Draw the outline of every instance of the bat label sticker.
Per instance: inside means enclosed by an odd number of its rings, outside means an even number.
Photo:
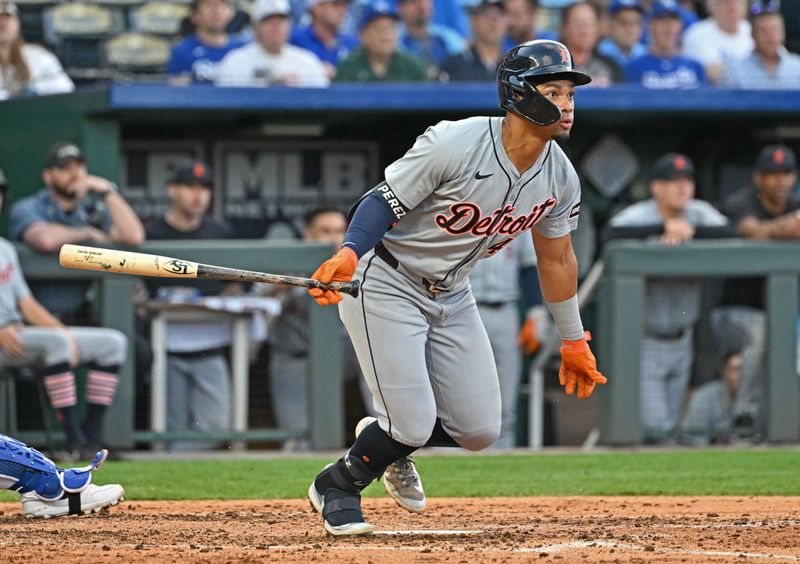
[[[191,274],[193,271],[192,264],[178,259],[173,259],[163,263],[162,268],[167,271],[176,274]]]

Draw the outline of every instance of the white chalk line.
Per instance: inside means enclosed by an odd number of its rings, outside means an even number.
[[[489,531],[483,530],[392,530],[388,531],[374,531],[374,535],[400,536],[407,535],[438,535],[443,536],[454,535],[458,536],[469,535],[484,534]]]

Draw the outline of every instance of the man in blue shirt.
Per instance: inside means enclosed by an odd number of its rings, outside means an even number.
[[[311,18],[311,23],[305,27],[297,28],[292,32],[289,42],[294,45],[312,51],[322,62],[331,80],[335,75],[339,62],[345,58],[350,51],[358,45],[358,39],[351,35],[342,33],[342,27],[347,16],[349,0],[308,0],[308,11]]]
[[[143,226],[136,214],[117,190],[116,185],[105,179],[88,173],[83,155],[77,146],[68,142],[58,142],[47,152],[42,176],[46,187],[35,194],[16,202],[11,208],[10,227],[11,240],[22,241],[40,253],[55,253],[66,243],[87,243],[95,245],[118,245],[137,246],[143,242],[145,234]],[[57,283],[31,283],[31,289],[41,303],[63,321],[84,321],[82,308],[86,303],[86,294],[89,284],[83,281],[65,281]]]
[[[402,23],[400,42],[405,50],[415,55],[427,63],[430,77],[435,77],[442,62],[446,57],[460,53],[466,46],[464,39],[454,30],[448,27],[431,23],[434,7],[433,0],[397,0],[397,11]]]
[[[173,47],[167,70],[172,84],[207,83],[214,83],[218,64],[230,51],[244,45],[244,41],[229,36],[226,29],[235,14],[235,9],[232,0],[193,0],[191,20],[196,32]]]
[[[608,36],[601,40],[598,45],[597,50],[600,54],[613,59],[619,66],[624,68],[630,61],[647,53],[647,46],[641,43],[643,32],[643,9],[638,0],[613,0],[609,8],[611,19]]]
[[[800,89],[800,56],[789,52],[784,45],[786,37],[784,21],[777,5],[772,3],[754,4],[751,9],[751,17],[752,35],[755,45],[753,52],[745,59],[729,62],[723,74],[721,84],[738,88],[759,89]]]
[[[630,62],[625,69],[629,80],[647,88],[662,89],[679,89],[694,88],[707,84],[707,78],[703,66],[697,61],[679,55],[682,24],[678,4],[673,0],[657,0],[653,5],[649,18],[649,26],[650,36],[648,53]]]

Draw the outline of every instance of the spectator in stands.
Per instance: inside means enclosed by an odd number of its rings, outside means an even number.
[[[70,92],[74,91],[74,85],[55,56],[41,46],[26,44],[21,36],[19,15],[17,6],[12,2],[0,0],[0,100],[21,96],[42,95]]]
[[[104,178],[88,174],[84,156],[76,145],[68,142],[58,142],[51,147],[46,155],[42,177],[46,188],[15,203],[11,208],[10,231],[12,239],[23,241],[38,252],[55,253],[66,243],[112,244],[136,246],[144,241],[144,228],[138,217],[118,191],[114,183]],[[65,322],[86,321],[87,291],[91,283],[81,281],[65,281],[56,283],[31,283],[36,298],[49,310]]]
[[[645,315],[640,367],[641,414],[646,442],[658,444],[674,442],[674,433],[689,381],[693,355],[693,329],[700,313],[700,294],[697,280],[690,278],[647,278],[645,290]],[[606,236],[607,240],[630,238],[650,240],[660,245],[676,246],[695,238],[710,238],[734,235],[726,218],[708,203],[694,199],[694,166],[686,155],[670,153],[659,158],[652,169],[650,184],[651,199],[629,206],[611,219]]]
[[[698,61],[705,66],[708,78],[713,83],[718,83],[725,65],[731,61],[743,58],[751,53],[754,45],[751,35],[751,27],[746,17],[746,0],[706,0],[711,17],[696,23],[686,30],[683,39],[683,54]]]
[[[800,240],[799,203],[792,194],[798,179],[797,159],[794,152],[786,145],[770,145],[762,149],[758,156],[751,184],[746,185],[723,201],[720,208],[743,238],[760,240],[781,239]],[[734,408],[736,420],[737,433],[745,435],[758,431],[765,370],[766,319],[764,297],[764,278],[736,278],[726,282],[720,307],[711,312],[713,325],[719,332],[735,326],[747,336],[747,344],[742,351],[743,360],[741,384]]]
[[[244,41],[229,36],[226,30],[235,13],[234,0],[193,0],[190,19],[195,32],[173,47],[167,69],[172,84],[204,83],[214,83],[219,63],[231,50],[244,46]]]
[[[505,55],[503,44],[507,21],[503,0],[479,0],[469,8],[472,39],[468,48],[459,54],[449,57],[443,61],[441,66],[440,81],[496,81],[497,70]]]
[[[516,447],[517,418],[520,384],[522,373],[522,353],[530,354],[539,349],[536,318],[545,308],[539,287],[535,253],[532,237],[518,237],[510,244],[497,251],[490,259],[480,261],[470,273],[469,278],[480,316],[490,340],[500,384],[502,419],[500,435],[492,448],[511,448]],[[520,287],[525,291],[524,300],[525,310],[531,312],[523,326],[520,322]]]
[[[596,52],[596,48],[600,39],[600,17],[597,8],[591,3],[587,1],[580,1],[569,5],[563,10],[560,30],[561,34],[561,40],[569,50],[573,57],[574,69],[589,74],[592,78],[591,86],[598,87],[606,87],[615,82],[625,82],[624,71],[611,59]]]
[[[536,39],[557,39],[556,34],[546,30],[537,30],[537,19],[539,4],[539,0],[504,0],[507,18],[507,34],[504,39],[503,48],[506,52],[519,44]]]
[[[193,322],[170,321],[167,328],[167,431],[228,431],[231,423],[231,396],[227,349],[231,340],[230,323],[215,320]],[[163,216],[155,220],[147,229],[147,239],[160,240],[228,239],[233,237],[229,229],[208,214],[212,198],[213,174],[206,163],[193,161],[178,165],[167,186],[170,208]],[[148,278],[146,284],[151,297],[169,302],[178,293],[190,288],[202,296],[238,293],[242,290],[240,284],[211,280]],[[214,443],[195,443],[191,448],[214,448]],[[179,444],[173,444],[171,448],[184,448]]]
[[[643,32],[643,10],[638,0],[613,0],[609,8],[610,22],[608,36],[600,41],[597,48],[598,53],[614,60],[619,66],[624,68],[630,61],[647,53],[647,47],[641,43]]]
[[[447,56],[458,54],[464,49],[465,45],[464,39],[454,30],[431,22],[433,10],[433,0],[397,0],[397,11],[401,21],[401,30],[400,43],[404,49],[427,63],[429,78],[435,78],[438,74],[440,65]]]
[[[655,0],[649,19],[650,36],[648,53],[630,62],[626,67],[626,72],[630,81],[648,88],[661,89],[678,89],[695,88],[707,83],[705,70],[699,62],[680,55],[680,45],[681,21],[676,0]]]
[[[253,5],[251,14],[255,41],[231,52],[220,62],[216,84],[224,86],[266,86],[276,84],[297,87],[326,87],[329,83],[328,75],[320,59],[308,50],[288,44],[291,26],[289,17],[290,11],[289,0],[256,0]]]
[[[399,38],[398,15],[391,5],[383,0],[377,0],[366,7],[359,23],[361,46],[351,52],[349,56],[341,63],[335,79],[338,82],[419,82],[427,80],[427,70],[424,62],[398,48]]]
[[[311,51],[322,61],[328,75],[331,79],[335,76],[338,65],[358,43],[357,38],[351,35],[342,33],[342,27],[346,18],[349,0],[309,0],[307,7],[311,20],[307,26],[295,29],[291,34],[290,43],[298,47]]]
[[[34,298],[25,281],[15,248],[6,240],[0,237],[0,305],[0,369],[14,367],[33,367],[42,378],[47,395],[66,436],[67,452],[61,458],[68,460],[92,458],[101,445],[104,417],[115,396],[120,366],[125,363],[127,355],[127,337],[115,329],[86,327],[67,327]],[[83,424],[78,419],[76,379],[72,369],[80,365],[87,369],[85,398],[86,408]],[[0,170],[0,210],[5,202],[8,189]]]
[[[759,89],[800,89],[800,56],[789,52],[784,44],[786,38],[784,20],[777,5],[768,1],[765,4],[757,3],[752,6],[750,19],[755,47],[749,56],[741,60],[727,64],[722,80],[723,85],[740,88]]]
[[[687,4],[686,1],[679,3],[679,12],[682,23],[682,29],[684,33],[687,28],[699,20],[694,2]],[[655,0],[640,0],[641,5],[645,16],[644,25],[644,31],[641,43],[647,45],[649,41],[649,34],[648,30],[649,18],[648,14],[651,12]],[[697,0],[697,3],[701,3],[706,0]]]
[[[309,419],[307,406],[309,359],[308,307],[311,302],[305,289],[273,286],[269,288],[283,300],[281,314],[273,320],[269,333],[270,357],[270,392],[274,417],[278,427],[285,430],[308,431]],[[304,218],[303,240],[330,243],[333,248],[339,248],[344,240],[347,224],[347,220],[343,212],[336,207],[322,206],[308,212]],[[343,381],[358,380],[367,410],[372,413],[372,396],[360,372],[354,349],[342,326],[341,338],[343,358]],[[308,440],[289,439],[284,444],[283,449],[287,451],[309,450]]]

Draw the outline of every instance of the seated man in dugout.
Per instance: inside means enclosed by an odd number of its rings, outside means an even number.
[[[128,345],[127,337],[115,329],[86,327],[66,327],[33,297],[25,281],[14,245],[0,237],[0,347],[0,369],[11,367],[34,367],[42,378],[49,400],[66,435],[67,451],[62,458],[72,460],[91,458],[102,443],[103,419],[116,393],[119,367],[126,361]],[[86,389],[86,413],[82,426],[79,420],[77,405],[77,390],[73,369],[79,365],[88,367]],[[4,176],[0,170],[0,211],[8,189]]]

